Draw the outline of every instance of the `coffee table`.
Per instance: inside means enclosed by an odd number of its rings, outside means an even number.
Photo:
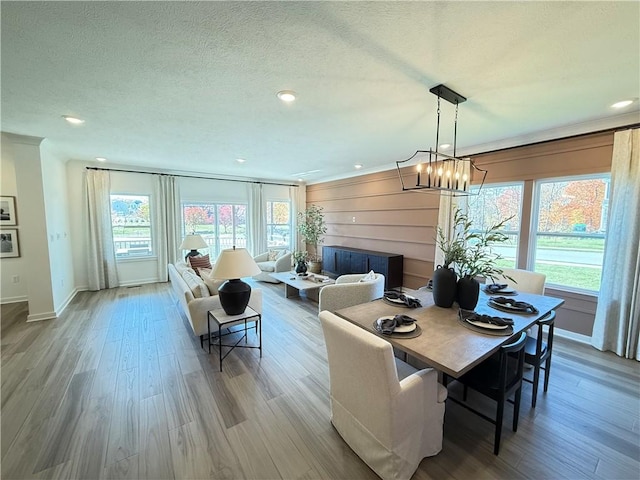
[[[306,297],[318,303],[319,292],[321,288],[327,285],[335,283],[335,280],[331,279],[324,283],[316,282],[300,277],[294,272],[280,272],[276,273],[271,273],[270,276],[279,281],[285,284],[285,298],[289,298],[295,296],[299,296],[301,291],[305,291]]]

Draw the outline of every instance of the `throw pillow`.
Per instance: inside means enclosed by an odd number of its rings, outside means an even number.
[[[373,270],[372,270],[359,280],[361,282],[363,282],[374,281],[376,278],[375,274]]]
[[[222,280],[213,278],[209,275],[205,276],[202,277],[202,278],[208,288],[210,294],[213,295],[218,295],[218,289],[225,281],[226,280]]]
[[[281,251],[279,250],[269,250],[268,253],[268,261],[274,261],[278,259],[280,255]]]
[[[211,269],[212,267],[210,261],[208,253],[207,255],[195,257],[189,257],[189,262],[191,266],[197,273],[199,268],[204,268]]]

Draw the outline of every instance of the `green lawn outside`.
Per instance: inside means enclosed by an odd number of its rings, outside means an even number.
[[[537,238],[537,246],[540,247],[556,248],[561,249],[574,249],[585,250],[604,251],[604,239],[590,238],[562,237],[546,237],[542,236]]]
[[[576,266],[558,265],[554,265],[543,263],[536,263],[535,270],[537,272],[543,273],[547,276],[546,283],[551,283],[576,288],[599,291],[601,278],[601,269],[595,268]],[[502,259],[495,263],[502,268],[514,268],[513,262],[506,259]]]

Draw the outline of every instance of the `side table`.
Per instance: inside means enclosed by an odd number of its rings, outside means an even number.
[[[218,326],[218,339],[219,353],[220,371],[222,371],[222,362],[231,351],[236,348],[257,348],[260,352],[260,358],[262,355],[261,314],[249,307],[247,307],[243,313],[238,315],[227,315],[223,309],[210,310],[207,317],[208,331],[208,343],[209,353],[211,353],[211,322],[213,321]],[[248,327],[246,323],[252,319],[255,319],[255,327],[259,342],[258,346],[248,345],[239,345],[244,338],[246,344]],[[244,332],[241,338],[233,345],[223,344],[222,337],[239,332]],[[244,321],[244,330],[228,331],[228,333],[222,334],[222,328],[229,328]],[[223,347],[230,348],[223,356]]]

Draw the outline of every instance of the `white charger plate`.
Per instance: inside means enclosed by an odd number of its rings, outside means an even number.
[[[507,329],[510,325],[498,325],[475,321],[465,319],[465,321],[472,325],[476,326],[476,327],[488,329],[499,330]]]

